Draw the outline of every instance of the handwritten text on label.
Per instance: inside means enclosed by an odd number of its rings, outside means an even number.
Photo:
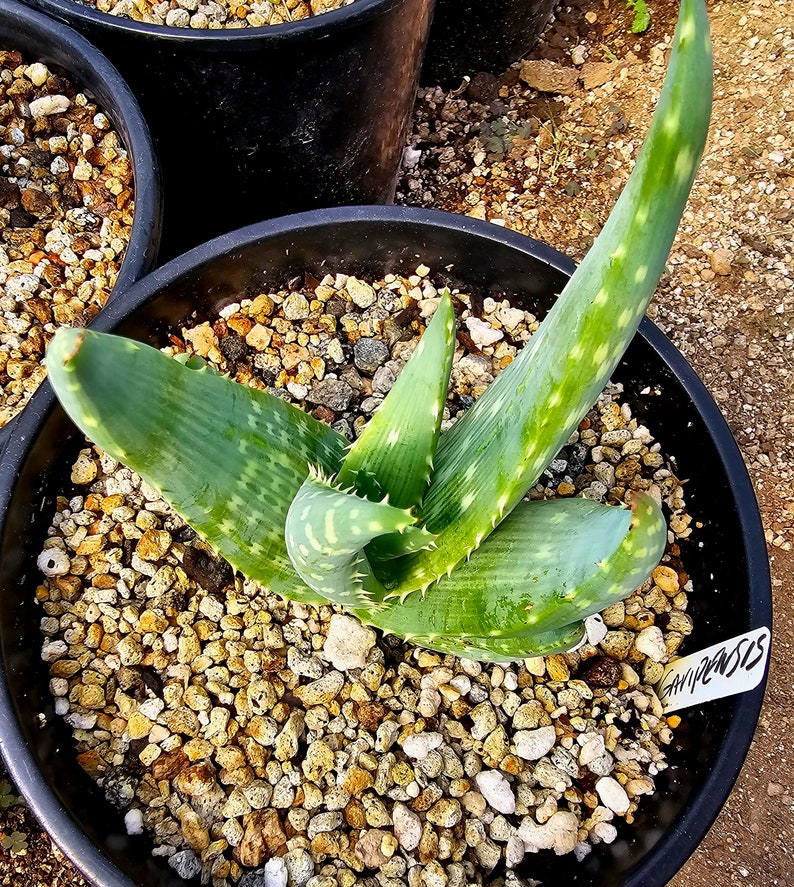
[[[681,658],[666,666],[664,673],[657,686],[657,693],[666,713],[689,706],[753,689],[759,684],[763,676],[769,654],[770,632],[768,628],[761,628],[712,646],[702,651]]]

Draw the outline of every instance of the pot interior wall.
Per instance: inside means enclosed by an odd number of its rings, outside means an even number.
[[[159,168],[150,136],[140,110],[122,78],[97,49],[68,27],[8,0],[0,0],[0,46],[23,53],[26,63],[40,61],[69,80],[76,89],[90,97],[111,121],[131,159],[134,175],[135,201],[134,219],[124,258],[109,298],[125,290],[155,266],[161,235],[162,207]],[[4,449],[14,424],[14,419],[0,430],[0,455]]]
[[[488,241],[484,234],[381,220],[364,224],[327,224],[271,236],[264,241],[243,246],[170,280],[162,294],[145,303],[132,318],[119,323],[122,308],[112,305],[95,325],[162,345],[166,330],[188,319],[194,311],[204,314],[307,270],[316,276],[338,271],[367,277],[397,271],[411,273],[421,261],[441,277],[484,295],[501,292],[542,313],[565,282],[571,264],[558,254],[539,248],[540,260],[510,245]],[[163,861],[150,858],[148,839],[127,837],[122,821],[75,762],[68,729],[53,713],[46,668],[40,661],[39,609],[33,600],[38,579],[35,561],[54,509],[54,494],[68,489],[68,466],[82,440],[57,406],[50,411],[22,466],[0,544],[0,632],[9,688],[25,738],[42,775],[71,816],[103,851],[140,886],[181,884]],[[689,511],[702,525],[682,555],[695,586],[689,609],[695,620],[695,633],[687,648],[689,652],[747,630],[753,619],[748,598],[748,565],[743,558],[743,539],[729,478],[703,420],[662,358],[644,338],[637,336],[615,378],[626,382],[630,402],[662,444],[664,453],[676,457],[681,477],[690,479],[685,488]],[[622,828],[615,845],[596,847],[584,862],[542,854],[528,859],[524,873],[548,883],[593,885],[660,884],[648,869],[650,857],[661,853],[657,843],[674,825],[689,798],[697,792],[720,755],[732,716],[741,702],[729,700],[686,712],[671,749],[672,767],[657,779],[658,794],[642,801],[634,826]],[[134,288],[131,298],[141,301],[160,284],[148,279]]]

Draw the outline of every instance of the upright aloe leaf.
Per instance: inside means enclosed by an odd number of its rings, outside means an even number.
[[[297,576],[287,555],[283,531],[289,506],[308,474],[310,462],[330,474],[338,470],[347,441],[324,424],[272,395],[236,383],[207,368],[192,369],[144,344],[88,330],[61,330],[51,343],[47,357],[48,375],[66,411],[80,428],[105,451],[140,474],[172,504],[179,514],[235,567],[280,595],[298,600],[319,600]]]
[[[437,310],[411,357],[384,400],[346,456],[336,482],[343,486],[352,486],[362,495],[368,495],[368,485],[373,487],[378,499],[387,496],[390,504],[398,508],[413,508],[420,503],[430,479],[448,387],[455,345],[455,318],[449,291],[445,289]]]
[[[466,415],[440,439],[432,481],[422,507],[427,529],[437,535],[437,548],[409,556],[392,565],[392,585],[398,592],[426,586],[476,549],[519,501],[572,433],[608,380],[635,333],[661,275],[706,141],[711,105],[712,62],[707,19],[703,0],[683,0],[665,84],[648,134],[630,178],[604,228],[535,335]]]

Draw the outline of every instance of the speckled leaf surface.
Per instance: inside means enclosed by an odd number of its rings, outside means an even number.
[[[633,337],[661,275],[703,151],[710,117],[712,86],[712,61],[707,16],[702,0],[683,0],[666,80],[654,117],[631,177],[601,233],[538,330],[516,358],[458,423],[440,437],[433,477],[422,507],[427,528],[437,536],[437,548],[407,557],[393,571],[399,591],[424,587],[474,550],[512,510],[570,436],[602,390]]]
[[[379,499],[387,496],[390,503],[399,508],[412,508],[420,504],[429,482],[438,440],[455,347],[455,319],[450,293],[446,290],[433,317],[410,358],[387,395],[347,454],[337,480],[343,486],[353,486],[362,495]]]
[[[431,475],[448,388],[455,346],[455,317],[449,290],[444,290],[437,309],[409,360],[385,398],[347,454],[337,479],[339,485],[352,487],[361,495],[377,501],[386,498],[389,503],[400,508],[415,508],[417,514]],[[427,548],[435,538],[424,529],[414,528],[407,532],[383,535],[372,540],[367,548],[367,557],[373,562],[392,559]]]
[[[319,600],[297,576],[287,555],[284,532],[287,510],[309,471],[310,462],[330,473],[338,469],[347,441],[324,424],[272,395],[236,383],[207,368],[193,369],[142,343],[85,330],[60,330],[51,343],[47,357],[49,377],[67,413],[86,435],[111,455],[138,473],[171,503],[179,514],[235,567],[280,595],[298,600]]]
[[[604,505],[581,498],[521,503],[488,540],[467,561],[458,565],[449,578],[444,578],[424,595],[410,594],[384,616],[373,617],[375,624],[387,619],[389,629],[402,636],[419,635],[426,640],[453,639],[459,643],[513,652],[513,657],[539,654],[528,652],[533,635],[559,632],[629,595],[647,577],[663,555],[666,539],[666,524],[658,506],[648,494],[634,494],[631,509]]]
[[[585,637],[585,627],[583,621],[549,631],[529,630],[505,637],[475,636],[457,637],[453,635],[410,635],[407,639],[416,644],[442,653],[491,662],[510,662],[524,658],[548,655],[569,650],[574,647]],[[382,612],[355,611],[361,620],[390,632]]]
[[[364,552],[366,544],[380,536],[405,533],[416,521],[409,510],[396,508],[384,502],[374,502],[332,484],[313,470],[298,490],[287,514],[285,533],[288,554],[295,569],[307,585],[328,601],[347,607],[361,607],[382,600],[386,592],[374,576]]]

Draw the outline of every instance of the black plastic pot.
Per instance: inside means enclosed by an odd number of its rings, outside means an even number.
[[[163,256],[168,258],[232,228],[288,213],[317,207],[392,202],[434,0],[361,0],[340,9],[297,22],[254,29],[196,30],[148,25],[106,14],[69,0],[25,0],[32,5],[70,23],[96,43],[122,71],[139,100],[152,131],[163,164],[166,210]]]
[[[420,262],[482,296],[499,292],[543,314],[574,268],[565,256],[522,235],[465,217],[409,208],[357,207],[308,213],[260,224],[217,239],[164,266],[140,281],[93,324],[162,346],[168,330],[183,323],[196,310],[210,312],[307,270],[317,277],[333,271],[378,276],[388,272],[412,273]],[[90,879],[103,887],[161,886],[179,884],[163,861],[150,858],[147,838],[127,836],[121,819],[74,760],[68,727],[54,715],[46,668],[40,660],[39,608],[33,600],[37,581],[35,560],[54,509],[54,497],[67,487],[69,467],[82,440],[45,386],[36,396],[9,445],[0,478],[0,634],[5,669],[0,680],[0,744],[13,777],[45,827]],[[614,378],[623,382],[634,411],[646,419],[667,454],[676,455],[680,476],[687,478],[687,503],[700,528],[682,555],[696,590],[690,595],[695,627],[689,651],[771,623],[771,589],[765,545],[757,504],[742,459],[718,408],[683,358],[651,322],[645,321]],[[763,688],[687,711],[670,752],[672,767],[657,778],[658,794],[643,800],[633,826],[623,826],[614,845],[600,845],[581,863],[551,854],[531,857],[529,873],[545,883],[637,887],[662,887],[693,852],[725,802],[747,752],[762,703]]]
[[[23,52],[30,62],[40,61],[64,74],[76,87],[90,95],[112,121],[130,155],[134,175],[135,209],[130,241],[111,296],[121,292],[155,266],[160,239],[162,208],[159,169],[149,132],[137,103],[120,74],[96,48],[75,31],[12,0],[0,0],[0,46]],[[0,453],[10,432],[13,422],[0,429]]]
[[[498,75],[532,50],[549,21],[558,0],[438,0],[420,81],[426,85],[458,86],[464,76],[484,72]]]

